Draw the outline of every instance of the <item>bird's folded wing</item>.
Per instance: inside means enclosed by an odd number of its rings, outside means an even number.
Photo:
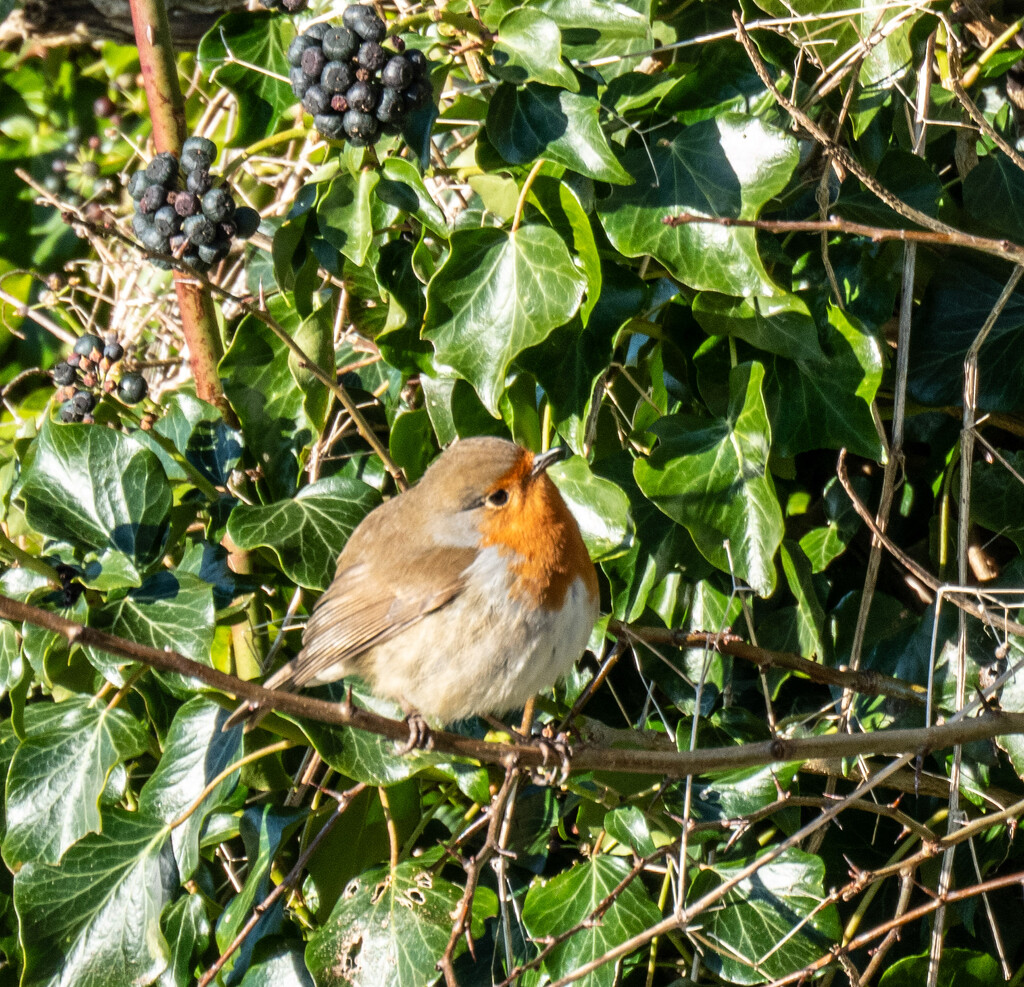
[[[315,606],[303,633],[303,648],[299,655],[276,672],[264,683],[267,688],[299,689],[333,667],[348,666],[330,678],[358,673],[358,657],[367,650],[386,641],[455,599],[465,586],[465,572],[476,557],[473,548],[438,549],[385,563],[380,559],[339,569],[333,582]]]

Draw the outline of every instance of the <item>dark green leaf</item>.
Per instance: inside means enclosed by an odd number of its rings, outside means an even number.
[[[579,92],[579,83],[574,73],[561,60],[561,34],[555,21],[534,7],[520,7],[503,17],[499,26],[499,38],[492,51],[493,69],[495,75],[508,82],[517,84],[537,82]]]
[[[148,736],[145,728],[124,710],[76,698],[62,703],[34,704],[26,721],[27,736],[15,753],[7,776],[6,797],[7,832],[3,842],[3,859],[13,871],[27,861],[57,864],[69,847],[86,835],[101,829],[99,802],[113,766],[148,749]]]
[[[693,301],[693,315],[707,333],[718,335],[733,335],[760,349],[796,360],[820,360],[824,357],[818,339],[817,326],[805,303],[797,295],[783,294],[768,298],[755,297],[739,298],[703,292]]]
[[[163,414],[154,427],[154,431],[169,439],[186,460],[215,485],[223,486],[238,463],[242,450],[242,436],[239,431],[227,425],[219,411],[213,406],[186,392],[175,392],[162,401]],[[148,441],[148,433],[141,430],[136,434],[140,441],[147,444],[160,459],[169,478],[173,480],[186,479],[184,471],[158,444]]]
[[[362,266],[367,257],[373,240],[374,222],[371,197],[381,177],[378,171],[371,169],[359,172],[357,179],[345,172],[333,181],[317,211],[320,228],[325,239],[358,266]]]
[[[552,330],[568,321],[580,306],[585,284],[560,236],[547,226],[524,225],[514,232],[494,229],[461,230],[452,235],[450,254],[428,285],[426,321],[422,335],[434,344],[438,363],[448,366],[471,383],[490,412],[498,415],[498,401],[505,387],[509,364],[520,352],[543,341]]]
[[[761,388],[764,372],[758,363],[738,365],[730,374],[730,397],[727,417],[710,421],[696,420],[680,415],[662,417],[651,429],[662,439],[648,460],[636,460],[633,472],[642,491],[664,512],[687,528],[703,555],[720,569],[747,581],[761,596],[769,596],[775,588],[776,574],[773,558],[783,536],[783,518],[767,463],[772,438]]]
[[[617,485],[594,474],[586,460],[580,456],[575,456],[550,468],[549,474],[566,500],[578,524],[592,559],[600,561],[617,557],[628,550],[632,542],[634,530],[627,496]]]
[[[562,164],[583,175],[599,180],[626,185],[633,183],[630,172],[624,169],[614,155],[600,126],[598,100],[594,97],[533,83],[521,88],[503,82],[492,99],[487,118],[487,135],[503,159],[513,164],[525,164],[542,157]]]
[[[239,547],[250,549],[265,546],[273,551],[288,577],[303,586],[316,589],[325,589],[333,575],[334,562],[348,537],[362,518],[380,502],[380,495],[371,487],[361,481],[338,475],[318,481],[303,488],[294,498],[263,506],[237,505],[228,520],[228,532]]]
[[[608,198],[598,201],[598,214],[612,244],[629,258],[650,254],[682,282],[695,289],[714,291],[729,295],[756,295],[771,297],[779,294],[758,253],[755,230],[747,228],[730,228],[712,224],[690,223],[674,227],[665,224],[664,219],[684,212],[704,216],[756,218],[764,204],[786,186],[799,158],[796,144],[790,136],[758,119],[728,112],[719,117],[674,131],[669,130],[649,148],[634,143],[621,158],[622,164],[636,180],[632,187],[615,187]]]
[[[202,954],[210,939],[210,925],[201,893],[184,894],[166,908],[163,915],[163,930],[170,949],[170,959],[167,967],[157,982],[157,987],[190,987],[194,982],[192,971],[194,954]]]

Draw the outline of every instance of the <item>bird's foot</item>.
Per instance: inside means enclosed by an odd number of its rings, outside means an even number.
[[[419,750],[430,750],[433,746],[433,737],[431,729],[421,714],[415,711],[410,711],[404,719],[409,729],[409,736],[405,745],[395,753],[400,756]]]
[[[567,733],[561,732],[554,734],[549,727],[546,731],[531,737],[531,742],[540,749],[542,757],[542,766],[532,774],[534,781],[540,784],[560,787],[565,784],[571,772],[572,750]],[[548,765],[553,763],[557,763],[557,769]]]

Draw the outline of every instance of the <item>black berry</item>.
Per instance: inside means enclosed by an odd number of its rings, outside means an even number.
[[[153,224],[155,229],[163,236],[169,237],[179,231],[182,223],[182,219],[178,214],[173,206],[167,205],[157,210],[153,217]]]
[[[103,353],[104,358],[113,363],[122,359],[124,355],[124,348],[117,342],[108,343],[104,348]]]
[[[204,215],[199,214],[188,217],[183,224],[182,231],[196,247],[213,243],[217,236],[217,228],[215,222]]]
[[[74,353],[88,358],[94,350],[102,351],[104,345],[102,340],[99,336],[87,333],[78,338],[73,348]]]
[[[343,24],[365,40],[378,42],[383,41],[386,35],[386,27],[384,23],[377,15],[372,7],[367,5],[349,5],[343,12]]]
[[[381,82],[383,86],[396,90],[405,88],[416,77],[416,71],[408,59],[401,55],[395,55],[388,60],[381,73]]]
[[[319,85],[312,85],[306,92],[302,101],[303,108],[312,115],[324,114],[330,107],[331,96]]]
[[[66,386],[74,383],[77,378],[77,370],[66,362],[62,361],[54,366],[52,372],[55,383],[60,386]]]
[[[189,192],[202,196],[212,188],[212,178],[209,171],[205,168],[197,167],[190,172],[186,181],[186,187]]]
[[[176,193],[174,204],[174,208],[178,215],[184,217],[188,217],[193,215],[198,212],[200,208],[198,196],[191,192],[186,191]]]
[[[308,33],[296,36],[290,44],[288,49],[287,56],[290,65],[295,66],[301,66],[303,54],[308,49],[312,47],[319,47],[319,41]]]
[[[346,134],[342,114],[334,112],[314,115],[314,125],[317,131],[324,137],[331,140],[342,139]],[[339,100],[345,97],[334,97]]]
[[[123,375],[118,385],[118,394],[121,400],[128,404],[136,404],[145,397],[148,389],[147,383],[142,375],[136,372],[130,372]]]
[[[372,73],[380,71],[385,65],[387,57],[381,45],[374,41],[366,41],[360,47],[358,57],[359,66]]]
[[[177,177],[178,173],[178,159],[172,152],[163,152],[152,159],[146,169],[146,175],[150,183],[167,186],[171,186]]]
[[[152,184],[147,187],[138,203],[138,211],[145,213],[154,213],[166,203],[167,199],[167,191],[161,184]]]
[[[331,61],[325,65],[320,78],[320,85],[327,92],[331,94],[344,93],[353,83],[355,78],[351,65],[341,61]]]
[[[260,215],[256,210],[246,206],[236,209],[233,219],[236,229],[235,235],[241,239],[249,239],[258,229],[260,222]]]
[[[341,26],[333,26],[325,33],[322,42],[323,52],[328,60],[343,60],[351,58],[359,49],[359,38],[348,28]]]
[[[235,210],[235,203],[229,191],[225,187],[212,188],[203,195],[201,202],[204,215],[215,223],[221,222],[230,218]]]

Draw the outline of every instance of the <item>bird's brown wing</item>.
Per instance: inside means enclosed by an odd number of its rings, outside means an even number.
[[[465,572],[475,558],[475,549],[438,549],[385,564],[379,559],[340,568],[331,584],[315,606],[303,634],[303,648],[299,655],[272,675],[265,683],[266,688],[298,689],[336,667],[341,667],[330,679],[359,673],[359,656],[374,646],[388,640],[429,614],[447,605],[461,592],[465,584]]]

